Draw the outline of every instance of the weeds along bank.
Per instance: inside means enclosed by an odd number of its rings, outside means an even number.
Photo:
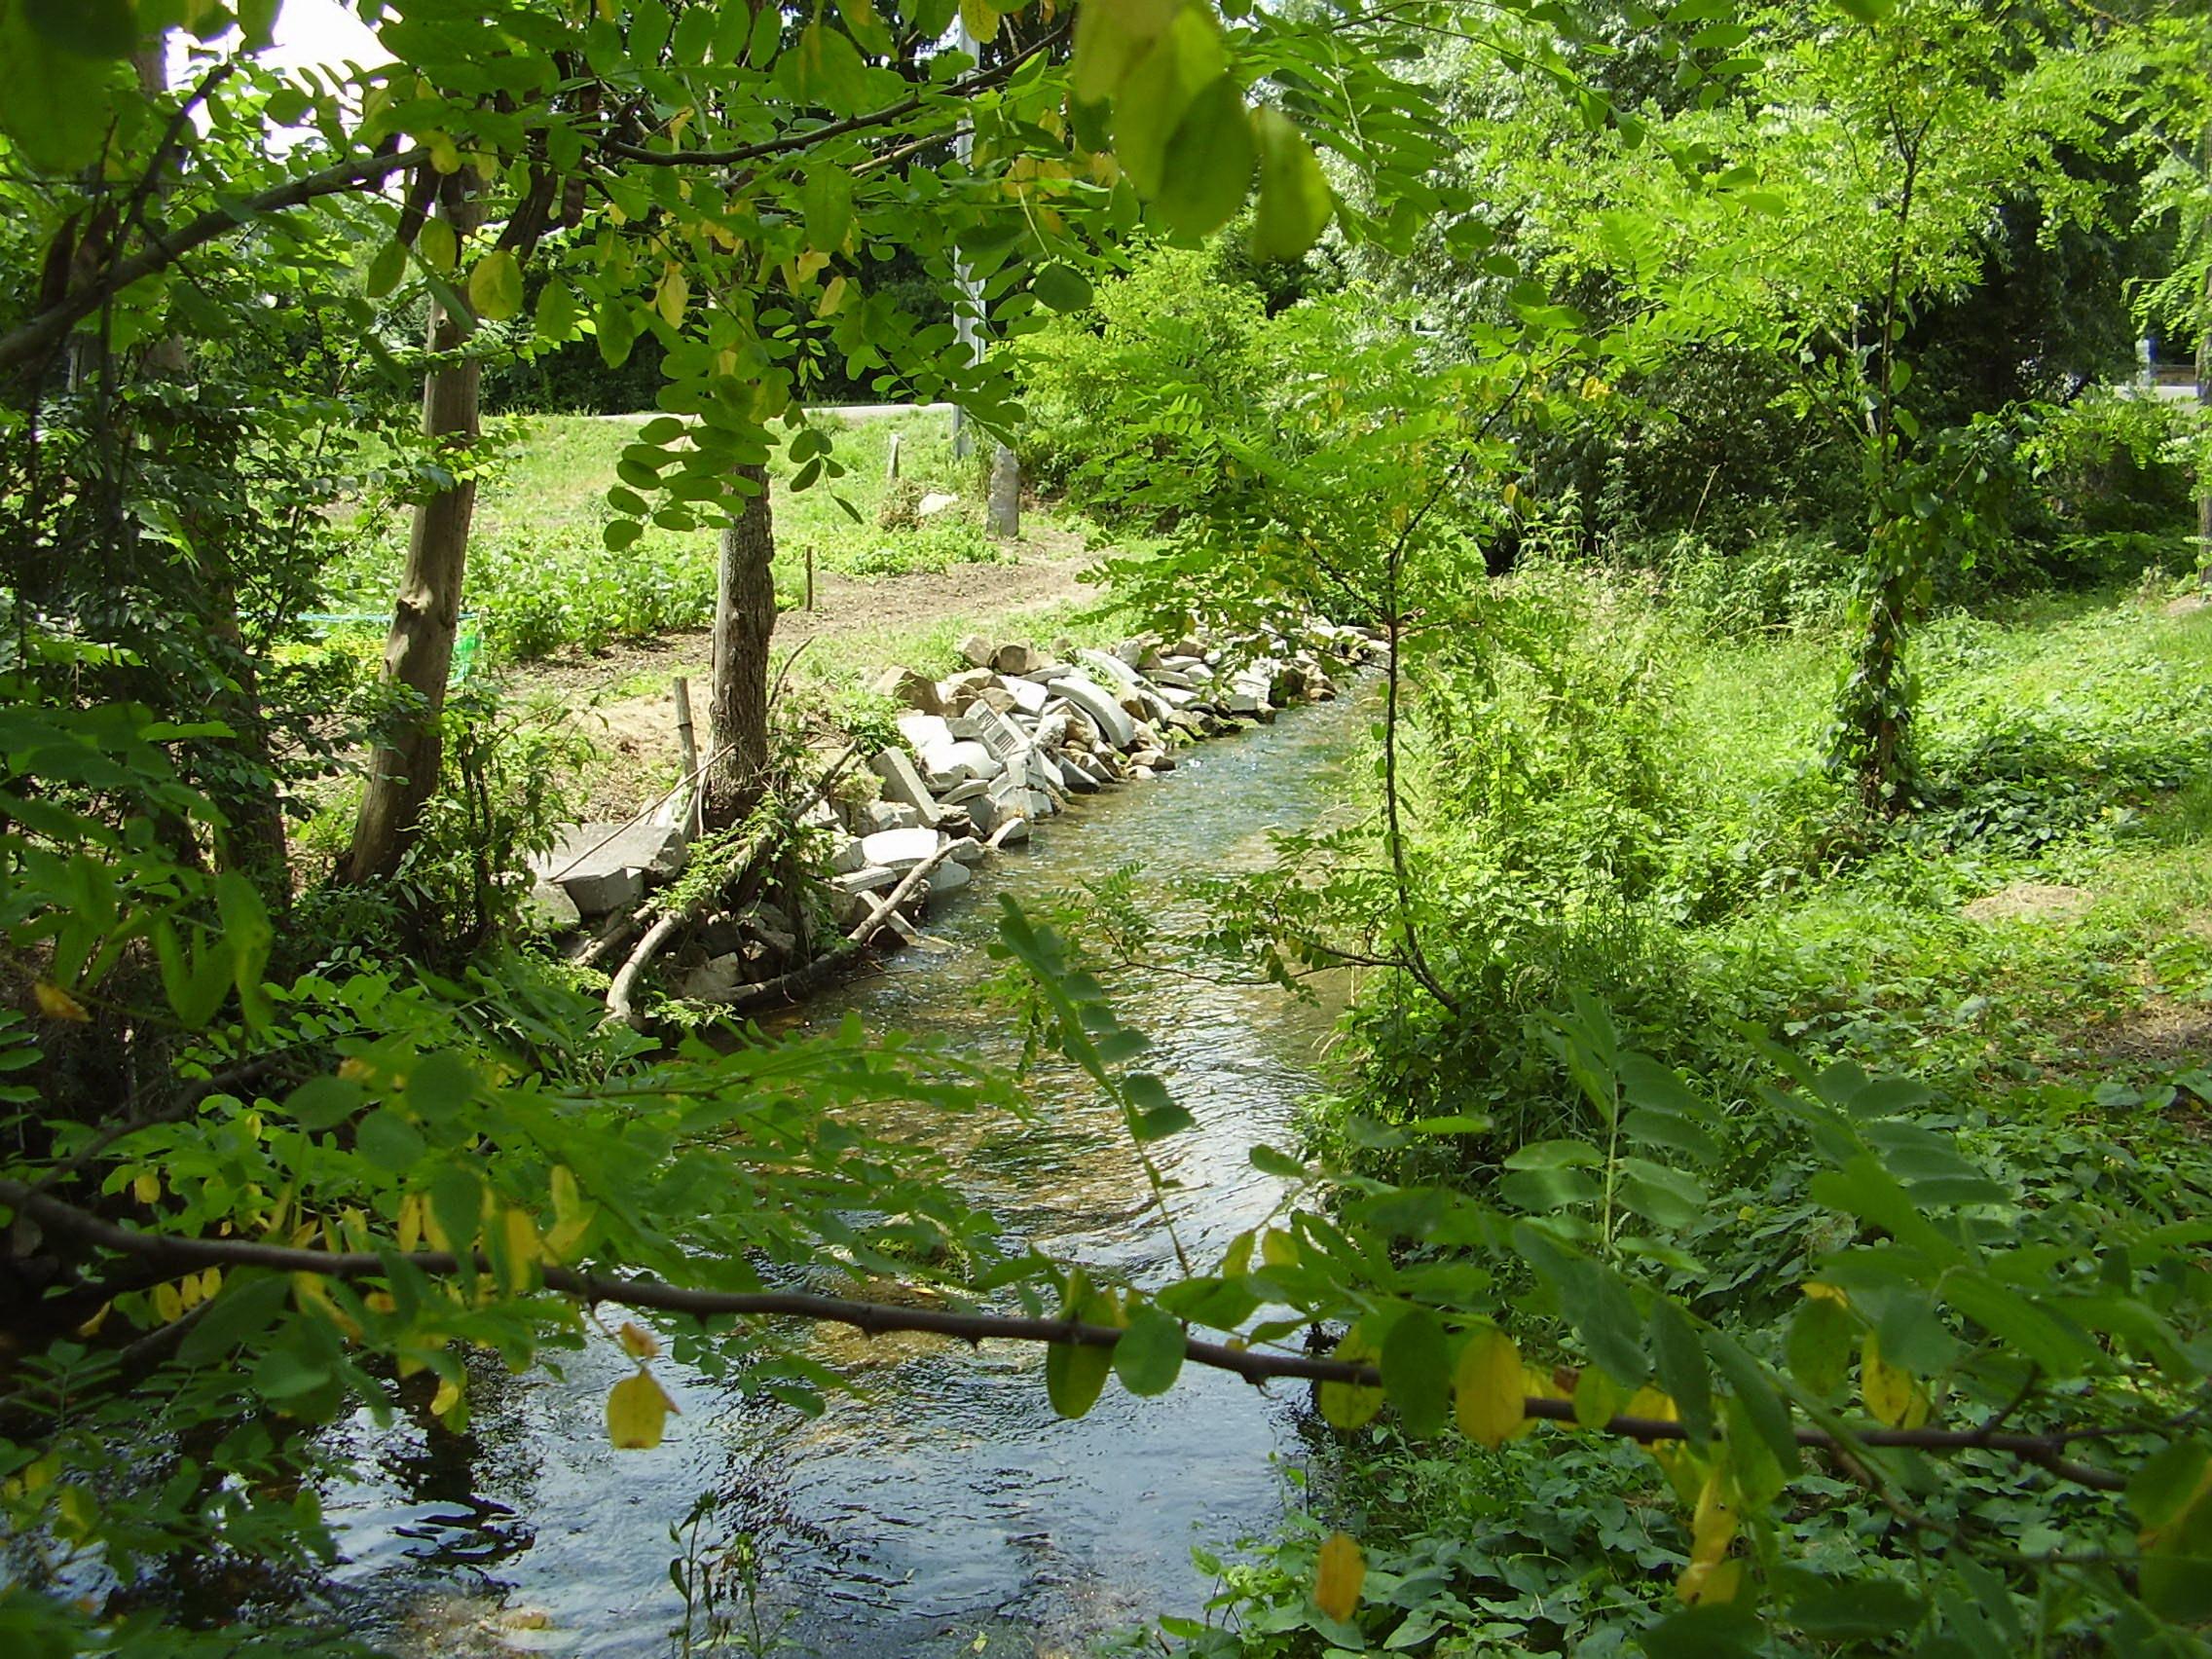
[[[1308,1150],[1332,1170],[1473,1197],[1510,1229],[1543,1217],[1631,1282],[1670,1289],[1695,1317],[1775,1367],[1816,1422],[1854,1413],[1896,1425],[2051,1422],[2078,1409],[2086,1352],[2103,1345],[2136,1399],[2123,1413],[2155,1465],[2204,1466],[2186,1416],[2203,1400],[2198,1360],[2120,1360],[2155,1326],[2201,1332],[2207,1296],[2195,1246],[2212,1183],[2212,609],[2157,587],[2028,595],[1936,617],[1916,652],[1926,693],[1914,808],[1871,822],[1821,759],[1842,645],[1833,629],[1738,631],[1732,608],[1688,585],[1539,561],[1525,565],[1425,668],[1403,736],[1409,880],[1401,922],[1438,984],[1398,970],[1363,979],[1344,1089],[1310,1113]],[[1288,1534],[1200,1555],[1221,1593],[1193,1652],[2020,1652],[2045,1643],[2126,1652],[2172,1582],[2106,1576],[2094,1561],[2170,1510],[2144,1474],[2121,1499],[1972,1453],[1900,1466],[1808,1455],[1762,1521],[1730,1511],[1730,1482],[1697,1457],[1543,1426],[1488,1450],[1322,1393],[1328,1448],[1303,1519]],[[1703,1383],[1671,1360],[1666,1325],[1510,1254],[1430,1240],[1399,1264],[1412,1279],[1482,1282],[1522,1352],[1559,1356],[1530,1390],[1669,1417]],[[1298,866],[1342,872],[1307,886],[1306,937],[1389,936],[1374,842],[1356,832],[1294,851]],[[1312,1601],[1326,1539],[1339,1529],[1360,1539],[1366,1575],[1355,1612],[1340,1620]],[[1773,1574],[1751,1605],[1704,1594],[1734,1559]],[[1339,1352],[1390,1340],[1353,1323]]]

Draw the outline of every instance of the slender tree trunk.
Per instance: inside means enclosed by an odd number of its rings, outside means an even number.
[[[765,466],[751,463],[737,470],[755,488],[720,537],[710,718],[710,765],[705,782],[704,822],[708,829],[723,828],[742,820],[759,799],[767,767],[768,658],[776,612],[772,571],[774,535]]]
[[[384,661],[383,681],[413,692],[418,702],[375,750],[351,845],[338,874],[346,882],[361,882],[393,873],[416,830],[421,810],[437,786],[441,756],[440,722],[457,633],[475,487],[462,464],[453,487],[429,497],[415,508],[406,560]],[[462,463],[479,433],[479,364],[452,357],[466,338],[468,322],[432,301],[428,344],[436,358],[424,378],[423,430],[437,447]],[[447,179],[439,210],[462,240],[481,221],[473,175],[465,168]]]
[[[2212,261],[2208,261],[2198,313],[2195,363],[2196,390],[2200,421],[2212,424]],[[2203,583],[2212,587],[2212,473],[2199,478],[2197,557]],[[2201,142],[2202,180],[2208,193],[2212,193],[2212,123],[2207,124]]]

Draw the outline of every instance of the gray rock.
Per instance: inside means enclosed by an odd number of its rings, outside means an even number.
[[[866,837],[862,845],[868,864],[901,873],[926,861],[938,850],[940,838],[935,828],[916,828],[882,831]]]
[[[911,762],[903,752],[888,749],[869,759],[870,768],[882,782],[883,795],[893,803],[912,808],[920,815],[920,823],[934,826],[940,810]]]
[[[916,518],[927,519],[945,512],[958,504],[958,496],[940,492],[933,492],[923,495],[915,507]]]
[[[989,755],[1003,765],[1009,765],[1031,748],[1030,741],[1020,727],[1004,713],[978,700],[964,711],[965,718],[977,729],[979,742]]]
[[[1134,738],[1133,722],[1115,698],[1093,682],[1076,674],[1058,681],[1055,685],[1056,692],[1084,714],[1119,748],[1125,748]]]
[[[681,827],[674,825],[599,823],[577,825],[565,831],[550,850],[531,859],[534,876],[563,888],[581,917],[605,914],[633,905],[642,898],[647,880],[666,880],[682,870],[689,850]]]
[[[897,882],[900,872],[883,866],[870,866],[833,878],[832,885],[839,893],[850,895],[869,893],[887,889]]]
[[[1092,649],[1084,649],[1077,652],[1078,662],[1093,671],[1101,684],[1114,687],[1132,688],[1139,682],[1140,678],[1133,667],[1119,656]]]
[[[986,850],[980,841],[971,836],[955,839],[949,858],[952,864],[972,866],[980,863],[986,856]]]
[[[993,833],[993,839],[1000,847],[1027,842],[1030,838],[1031,826],[1027,818],[1017,815],[1009,817]]]
[[[977,667],[959,672],[940,682],[940,689],[946,713],[973,700],[981,689],[996,682],[997,677],[986,667]]]
[[[957,649],[962,658],[976,668],[988,670],[996,648],[980,634],[973,634],[966,637],[959,643]]]
[[[955,786],[940,797],[940,806],[947,809],[972,802],[976,799],[987,795],[988,780],[974,776]]]
[[[1012,643],[1001,645],[993,655],[991,665],[1000,676],[1018,676],[1033,673],[1044,665],[1045,658],[1026,644]]]
[[[967,886],[972,879],[970,869],[956,861],[948,861],[934,869],[927,879],[928,901],[933,908],[940,900]]]
[[[917,754],[926,755],[929,750],[946,745],[954,741],[946,720],[940,715],[915,713],[899,716],[896,722],[902,735]]]
[[[565,887],[540,879],[535,879],[524,903],[525,916],[538,927],[557,932],[570,930],[581,925],[581,909]]]
[[[1014,677],[1000,680],[999,685],[1013,700],[1014,707],[1024,714],[1034,716],[1042,713],[1051,695],[1044,684],[1028,678]]]
[[[1082,757],[1068,756],[1057,769],[1065,787],[1074,793],[1087,794],[1097,793],[1101,787],[1101,779]]]
[[[849,873],[864,866],[866,861],[862,840],[856,837],[847,837],[833,849],[830,860],[831,872],[837,874]]]
[[[744,957],[737,952],[731,951],[715,957],[693,969],[680,980],[677,987],[679,996],[686,999],[724,1000],[746,981]]]
[[[1176,764],[1175,758],[1157,747],[1140,749],[1132,753],[1130,758],[1132,765],[1149,768],[1156,772],[1173,769]]]
[[[924,714],[935,715],[943,713],[943,699],[937,683],[911,668],[892,667],[884,670],[871,684],[871,690],[895,700]]]

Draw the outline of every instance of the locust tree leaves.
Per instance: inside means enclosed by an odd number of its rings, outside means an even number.
[[[1319,237],[1335,203],[1311,145],[1278,109],[1251,106],[1211,9],[1196,0],[1138,0],[1133,5],[1088,5],[1079,11],[1072,88],[1079,111],[1110,104],[1113,150],[1124,175],[1171,234],[1195,240],[1222,227],[1243,206],[1256,169],[1260,183],[1252,248],[1261,259],[1296,259]]]

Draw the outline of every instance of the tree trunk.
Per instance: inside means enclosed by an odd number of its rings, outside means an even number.
[[[2212,424],[2212,263],[2208,263],[2198,319],[2195,361],[2196,388],[2200,422]],[[2197,559],[2202,582],[2212,587],[2212,471],[2199,476]],[[2207,128],[2205,143],[2207,184],[2212,184],[2212,127]]]
[[[994,538],[1011,540],[1018,537],[1020,478],[1018,463],[1014,452],[1003,443],[993,447],[987,485],[986,529]]]
[[[350,849],[339,871],[340,880],[356,883],[392,874],[416,831],[421,810],[436,788],[441,756],[440,721],[456,639],[475,491],[465,463],[478,433],[480,365],[472,359],[452,358],[468,334],[468,322],[433,301],[428,331],[429,350],[438,356],[424,377],[423,430],[457,465],[457,483],[417,505],[384,664],[384,683],[406,687],[419,699],[374,753]],[[465,168],[447,179],[439,210],[463,241],[481,220],[472,174]]]
[[[744,820],[761,795],[768,759],[768,654],[776,614],[772,571],[774,535],[765,466],[751,463],[737,470],[754,488],[720,537],[710,718],[710,763],[704,788],[704,824],[710,830]]]

